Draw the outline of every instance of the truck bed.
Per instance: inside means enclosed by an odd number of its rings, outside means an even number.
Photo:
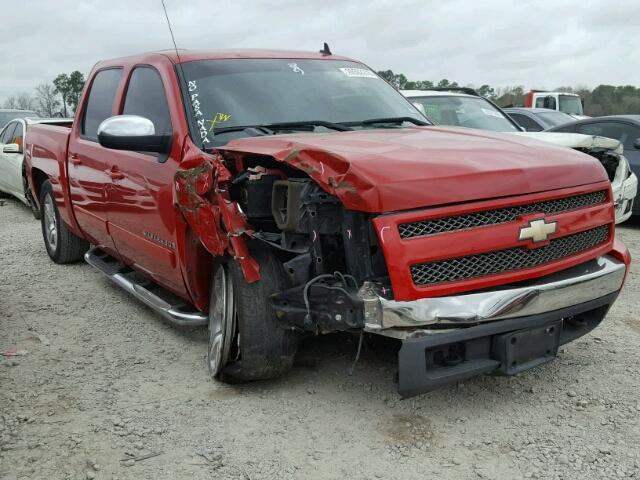
[[[25,166],[30,189],[35,202],[39,205],[39,192],[42,183],[49,177],[53,188],[62,220],[68,225],[75,225],[70,212],[67,207],[68,203],[68,191],[63,191],[62,185],[67,185],[67,151],[71,128],[71,123],[65,121],[58,124],[35,124],[30,126],[25,145]]]

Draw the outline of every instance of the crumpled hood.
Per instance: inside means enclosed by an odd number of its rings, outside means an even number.
[[[269,156],[305,172],[327,191],[339,197],[347,209],[372,212],[388,212],[507,196],[512,196],[588,184],[608,180],[605,171],[597,160],[576,151],[509,134],[491,133],[477,130],[437,127],[417,127],[398,129],[380,129],[320,134],[309,133],[246,138],[234,140],[223,147],[219,151]]]
[[[512,134],[546,142],[559,146],[571,148],[585,148],[583,149],[597,148],[611,150],[618,154],[623,154],[623,144],[617,140],[601,136],[589,135],[574,133],[550,132],[515,132]]]

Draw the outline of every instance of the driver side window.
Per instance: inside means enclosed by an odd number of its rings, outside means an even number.
[[[123,114],[139,115],[147,118],[153,122],[156,135],[163,135],[171,133],[171,121],[163,84],[158,72],[154,68],[143,66],[134,68],[129,81],[123,110]]]

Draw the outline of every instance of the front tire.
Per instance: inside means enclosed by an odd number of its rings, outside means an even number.
[[[236,261],[230,261],[219,265],[214,273],[214,280],[224,278],[224,287],[220,282],[217,288],[213,283],[210,307],[209,369],[213,377],[224,381],[235,382],[269,379],[283,375],[292,367],[297,347],[298,336],[295,332],[285,329],[276,317],[269,299],[271,295],[287,288],[286,278],[282,265],[269,250],[260,249],[251,254],[260,266],[260,280],[250,284],[245,281],[241,268]],[[224,321],[212,320],[212,316],[219,318],[224,311]],[[220,296],[221,292],[226,292],[226,301]]]
[[[42,207],[41,222],[43,237],[46,249],[50,257],[55,263],[62,264],[71,263],[79,261],[83,258],[84,254],[89,248],[88,242],[72,233],[62,221],[61,221],[51,185],[49,181],[45,181],[41,188],[40,199],[40,203]]]

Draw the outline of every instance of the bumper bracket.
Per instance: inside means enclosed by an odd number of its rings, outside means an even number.
[[[513,319],[497,321],[465,328],[459,328],[433,332],[423,336],[404,339],[398,355],[398,391],[404,398],[431,391],[443,386],[484,373],[514,375],[551,360],[556,356],[558,346],[569,342],[593,330],[602,320],[618,295],[617,291],[596,299],[573,306],[549,312]]]

